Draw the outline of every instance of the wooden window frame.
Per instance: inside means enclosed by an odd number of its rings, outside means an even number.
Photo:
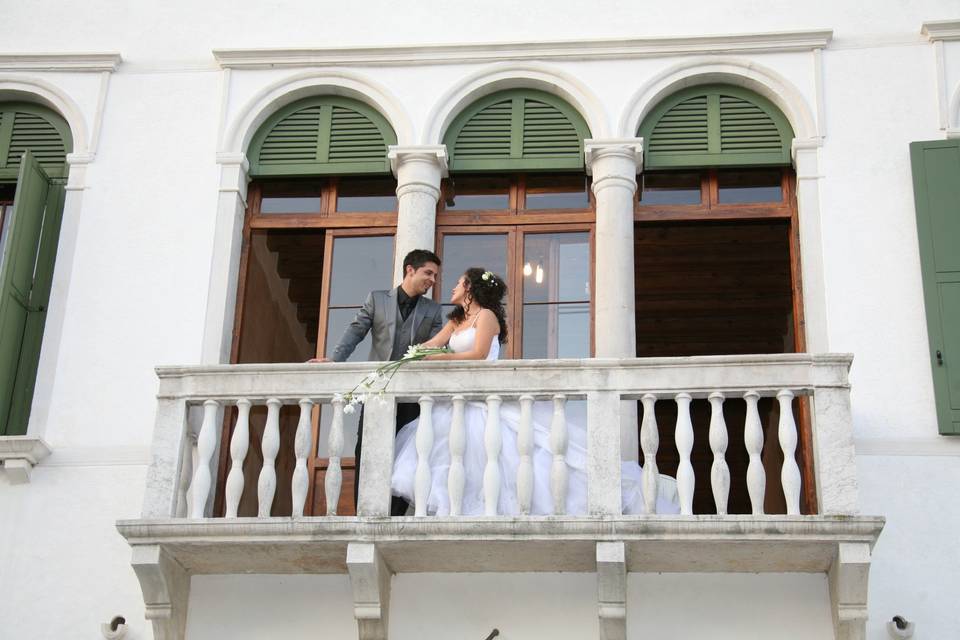
[[[528,173],[504,173],[495,175],[506,177],[509,182],[508,193],[510,205],[506,209],[447,210],[445,203],[452,190],[450,179],[444,180],[441,186],[441,196],[438,202],[436,222],[438,228],[444,226],[503,225],[535,225],[569,223],[593,223],[595,219],[596,201],[591,187],[592,183],[590,178],[584,175],[589,202],[588,208],[526,209],[527,179]],[[555,175],[583,175],[575,173],[555,172]],[[466,173],[462,175],[479,175]]]
[[[720,203],[718,173],[736,171],[736,168],[712,168],[698,170],[694,169],[678,170],[672,171],[678,173],[700,173],[701,202],[697,204],[669,205],[660,204],[646,205],[640,200],[642,185],[638,183],[638,188],[634,198],[635,206],[634,220],[638,222],[655,222],[697,220],[737,220],[783,218],[792,218],[795,212],[796,188],[796,178],[791,168],[781,168],[781,187],[782,199],[778,201],[750,203]]]
[[[527,179],[529,172],[505,172],[491,175],[504,176],[508,181],[508,209],[446,210],[445,201],[452,187],[449,179],[441,184],[441,197],[438,202],[436,220],[436,249],[442,261],[443,241],[447,235],[460,235],[507,234],[507,274],[504,274],[508,288],[507,304],[511,312],[508,325],[509,339],[500,355],[505,359],[522,359],[523,325],[523,283],[522,274],[524,238],[527,233],[576,232],[588,232],[590,245],[590,354],[595,353],[595,235],[596,203],[589,176],[573,172],[556,171],[538,175],[574,175],[583,177],[589,200],[588,208],[526,209]],[[444,305],[449,284],[439,281],[434,290],[434,299]],[[465,171],[462,175],[479,175]]]
[[[634,223],[681,221],[754,220],[789,220],[789,239],[794,340],[794,348],[797,353],[806,352],[806,347],[798,213],[795,174],[791,167],[781,167],[781,200],[777,202],[745,203],[726,204],[719,202],[719,185],[718,176],[720,171],[736,171],[735,167],[700,169],[676,169],[672,171],[687,173],[698,172],[701,178],[701,203],[692,205],[644,205],[640,199],[640,184],[634,198]],[[804,513],[818,513],[818,508],[813,461],[810,403],[806,397],[799,397],[798,402],[797,421],[798,425],[800,462],[803,491],[801,498]]]
[[[339,184],[339,176],[307,181],[271,181],[255,182],[250,185],[248,192],[248,208],[246,225],[253,229],[278,229],[301,228],[323,229],[346,228],[397,227],[397,211],[365,212],[336,212],[337,191]],[[286,188],[292,193],[315,184],[320,193],[320,209],[314,213],[278,213],[262,214],[260,209],[263,197],[264,187],[281,192]]]
[[[323,283],[319,311],[316,357],[322,357],[326,350],[327,335],[326,318],[330,309],[329,301],[334,239],[341,237],[396,236],[397,212],[336,212],[335,207],[338,182],[337,176],[306,181],[281,180],[257,181],[250,184],[248,191],[248,204],[244,221],[230,362],[236,365],[239,354],[239,341],[242,330],[244,305],[246,296],[252,234],[258,230],[283,229],[324,229],[324,251],[321,277]],[[320,209],[315,213],[283,213],[261,214],[261,205],[266,185],[279,195],[286,189],[292,196],[306,187],[316,187],[320,194]],[[308,515],[312,513],[316,486],[316,474],[326,468],[329,459],[317,456],[319,448],[320,407],[315,405],[312,415],[313,448],[307,461],[310,480],[305,510]],[[215,514],[223,516],[225,508],[225,486],[229,463],[229,445],[232,416],[227,412],[221,432],[220,460],[214,509]],[[345,456],[340,460],[344,471],[354,464],[352,456]]]

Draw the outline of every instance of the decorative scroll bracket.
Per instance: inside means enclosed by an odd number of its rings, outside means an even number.
[[[387,640],[390,589],[392,573],[376,546],[371,543],[349,543],[347,550],[347,564],[353,592],[355,618],[357,622],[359,640]]]
[[[838,546],[838,553],[828,573],[836,640],[863,640],[866,636],[868,582],[871,559],[870,543],[841,542]]]
[[[158,545],[138,545],[133,547],[131,564],[141,586],[145,608],[145,618],[151,621],[155,640],[184,640],[190,587],[190,578],[188,572]]]

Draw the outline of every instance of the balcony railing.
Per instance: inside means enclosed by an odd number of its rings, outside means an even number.
[[[683,571],[836,571],[844,544],[869,551],[883,524],[880,518],[857,518],[857,489],[848,383],[849,355],[793,354],[650,359],[469,362],[426,362],[409,365],[393,379],[386,393],[366,403],[357,516],[335,515],[342,490],[343,403],[339,396],[371,371],[371,364],[265,365],[160,368],[157,418],[142,519],[117,524],[134,549],[134,563],[145,589],[170,572],[169,558],[188,572],[285,572],[370,571],[425,571],[599,571],[611,549],[626,549],[619,562],[624,570]],[[419,464],[416,477],[417,516],[390,518],[396,402],[419,402],[423,409],[447,400],[452,403],[450,492],[451,516],[424,517],[431,469]],[[462,487],[463,409],[466,402],[484,402],[493,416],[503,401],[520,404],[518,491],[520,515],[498,515],[497,459],[501,451],[498,421],[489,419],[484,443],[489,475],[484,484],[485,516],[456,516]],[[530,407],[541,400],[553,403],[551,430],[553,516],[530,516]],[[586,401],[587,514],[564,516],[566,404],[577,399]],[[637,401],[642,405],[639,429],[646,516],[622,516],[620,475],[622,428],[633,429],[630,412]],[[306,463],[316,448],[311,414],[315,405],[329,405],[333,415],[327,443],[329,458],[324,485],[328,515],[302,517],[311,483]],[[690,457],[696,440],[689,407],[695,400],[709,401],[709,486],[716,514],[694,514],[695,469]],[[278,480],[275,464],[281,444],[281,407],[299,410],[291,452],[296,461],[291,480],[292,517],[270,517]],[[243,468],[249,448],[249,415],[258,407],[267,407],[257,484],[258,517],[236,517],[245,482]],[[676,443],[676,483],[681,515],[656,515],[658,451],[663,431]],[[765,436],[757,406],[764,398],[780,407],[775,432],[783,461],[771,478],[761,459]],[[748,463],[733,475],[726,461],[731,433],[745,445]],[[727,515],[731,484],[747,487],[750,514]],[[767,479],[781,486],[785,515],[764,514]],[[420,422],[415,444],[421,456],[433,448],[433,425],[426,418]],[[225,409],[237,412],[227,454],[218,455]],[[224,472],[224,517],[212,518],[216,478]],[[724,402],[745,402],[743,423],[726,424]],[[656,407],[672,403],[677,416],[673,424],[658,423]],[[806,473],[797,465],[797,442],[807,442]],[[795,420],[794,398],[806,398],[802,421]],[[817,504],[817,515],[800,515],[804,505]]]

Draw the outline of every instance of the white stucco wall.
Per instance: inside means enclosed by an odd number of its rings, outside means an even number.
[[[830,2],[681,2],[650,6],[604,1],[563,11],[556,2],[418,3],[398,9],[396,3],[186,3],[70,3],[48,0],[5,6],[0,27],[0,52],[118,51],[124,56],[99,107],[100,79],[93,74],[0,71],[0,82],[42,80],[71,98],[84,147],[95,151],[77,208],[65,222],[48,329],[30,430],[50,442],[55,453],[24,487],[0,484],[0,590],[17,595],[0,600],[0,617],[25,634],[31,620],[42,620],[52,637],[88,636],[113,615],[125,614],[139,637],[149,637],[126,546],[112,527],[117,518],[137,517],[153,422],[156,364],[196,364],[201,358],[219,182],[215,153],[231,144],[224,136],[265,89],[305,70],[234,71],[227,82],[210,51],[215,48],[343,46],[722,34],[821,28],[834,29],[834,39],[823,55],[823,121],[816,121],[817,87],[812,52],[733,55],[747,64],[771,69],[794,88],[825,136],[820,155],[820,195],[827,337],[831,351],[854,351],[853,408],[858,447],[870,453],[859,460],[863,512],[890,519],[876,554],[871,585],[871,638],[883,638],[880,622],[897,612],[917,620],[925,637],[941,637],[956,624],[951,599],[960,584],[951,536],[959,523],[952,488],[960,460],[960,443],[936,436],[907,144],[914,140],[941,138],[934,47],[919,34],[922,21],[957,18],[956,0],[859,4]],[[543,62],[570,91],[581,91],[595,135],[620,135],[618,128],[643,85],[685,58]],[[433,115],[473,77],[511,64],[354,67],[348,70],[389,96],[411,144],[425,142]],[[341,597],[343,577],[195,578],[194,600],[213,603],[220,593],[234,593],[238,604],[269,586],[294,598],[291,611],[316,606],[304,592]],[[413,593],[443,594],[472,589],[520,629],[530,623],[522,610],[512,610],[490,576],[401,576],[395,579],[394,606]],[[959,121],[960,45],[946,42],[946,92],[951,101],[951,127]],[[576,608],[593,599],[592,577],[574,576],[557,581],[556,597]],[[708,578],[631,577],[631,585],[661,585],[663,595],[688,585],[711,595]],[[821,607],[818,583],[807,577],[776,577],[797,593],[809,593],[805,611]],[[764,595],[763,581],[734,577],[715,588],[743,593],[745,603]],[[554,588],[550,579],[514,575],[519,594]],[[631,629],[649,611],[652,600],[631,601]],[[414,629],[417,620],[395,613],[394,629]],[[217,622],[191,612],[191,630]],[[217,609],[239,621],[251,608]],[[565,630],[580,629],[571,610]],[[902,488],[923,487],[922,500]],[[927,457],[901,457],[905,448]],[[596,629],[592,608],[587,629]]]

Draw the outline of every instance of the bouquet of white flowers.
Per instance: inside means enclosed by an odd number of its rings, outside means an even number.
[[[382,395],[385,391],[393,377],[402,366],[408,363],[421,360],[430,355],[452,352],[448,347],[426,347],[422,345],[414,345],[409,347],[404,356],[398,360],[389,362],[370,373],[352,389],[344,394],[336,394],[334,400],[341,400],[345,403],[343,410],[345,414],[353,414],[356,410],[356,406],[365,402],[372,395]]]

